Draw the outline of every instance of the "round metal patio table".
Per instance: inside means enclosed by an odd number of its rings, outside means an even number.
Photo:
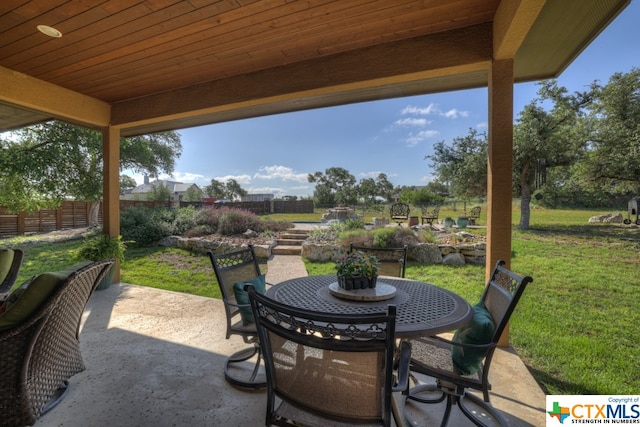
[[[328,286],[337,281],[336,275],[315,276],[301,277],[284,281],[267,290],[266,295],[282,303],[299,308],[336,314],[367,314],[384,312],[389,304],[397,307],[396,328],[396,337],[401,338],[409,338],[415,336],[432,335],[453,330],[467,323],[473,317],[473,310],[469,303],[457,294],[433,285],[417,281],[392,277],[380,276],[377,282],[393,286],[398,290],[394,297],[383,301],[356,301],[339,298],[331,294]]]

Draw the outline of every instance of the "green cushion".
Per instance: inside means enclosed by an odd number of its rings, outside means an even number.
[[[474,315],[471,322],[457,330],[453,337],[453,341],[458,343],[479,345],[490,343],[495,331],[495,326],[491,314],[483,303],[480,302],[473,307]],[[452,352],[453,366],[460,375],[473,375],[481,368],[483,359],[488,350],[486,349],[472,349],[453,346]]]
[[[40,308],[46,301],[68,277],[75,271],[83,267],[92,263],[91,261],[84,261],[61,271],[43,273],[14,291],[9,298],[13,302],[0,317],[0,331],[9,329],[21,324]]]
[[[15,252],[10,249],[0,249],[0,284],[4,281],[8,274],[11,268],[13,261]]]
[[[244,284],[252,284],[258,293],[264,294],[266,290],[266,280],[264,274],[250,280],[234,283],[233,288],[237,303],[241,305],[240,310],[242,321],[244,325],[254,323],[254,318],[250,304],[249,295],[244,289]]]

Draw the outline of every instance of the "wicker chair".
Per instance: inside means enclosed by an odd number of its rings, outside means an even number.
[[[0,301],[4,300],[12,288],[16,281],[23,260],[24,254],[21,249],[0,249]]]
[[[85,369],[79,345],[79,326],[86,303],[99,282],[107,273],[115,261],[111,259],[86,264],[74,270],[52,288],[52,293],[20,325],[0,329],[0,426],[33,425],[39,417],[57,404],[66,392],[69,378]],[[30,286],[37,285],[38,275]],[[9,314],[13,308],[4,313],[3,317]]]
[[[399,392],[407,388],[408,380],[408,366],[410,355],[408,343],[403,343],[395,360],[399,367],[397,385],[394,380],[395,330],[395,306],[388,306],[388,313],[376,313],[364,315],[335,315],[299,309],[279,303],[256,292],[251,285],[247,285],[265,361],[268,381],[267,394],[266,426],[345,426],[349,425],[368,426],[390,426],[392,413],[397,426],[405,425],[405,419],[402,413],[401,396]]]
[[[412,377],[417,378],[414,373],[437,379],[435,384],[425,382],[408,390],[408,402],[414,401],[425,403],[440,403],[446,399],[446,406],[441,426],[446,426],[453,405],[457,404],[465,416],[479,426],[486,425],[474,413],[487,418],[491,417],[500,425],[507,425],[501,414],[491,406],[489,398],[490,385],[488,379],[490,364],[500,338],[516,306],[526,287],[533,279],[528,276],[521,277],[503,267],[505,262],[501,260],[497,264],[478,304],[474,308],[474,320],[469,324],[459,329],[451,341],[440,336],[411,339],[412,350],[411,363]],[[467,388],[483,392],[483,399],[466,392]],[[482,410],[476,411],[470,410],[465,403],[467,399]]]
[[[408,221],[409,216],[410,212],[410,206],[406,204],[402,203],[393,203],[390,208],[390,214],[391,220],[397,222],[399,227],[402,222]]]
[[[249,282],[261,276],[259,265],[252,244],[245,249],[221,254],[215,254],[211,251],[207,251],[221,291],[226,315],[226,340],[233,335],[240,335],[245,343],[251,344],[251,347],[243,349],[231,355],[225,363],[224,374],[227,381],[233,385],[248,388],[266,388],[266,377],[262,368],[262,357],[257,337],[257,330],[254,322],[243,319],[243,312],[251,312],[251,307],[246,294],[246,301],[239,302],[236,296],[238,291],[233,287],[236,283]]]
[[[379,262],[379,275],[398,277],[404,278],[406,269],[408,245],[401,248],[374,248],[370,247],[356,246],[351,243],[349,251],[352,252],[356,251],[364,253],[368,255],[372,255],[377,257]]]

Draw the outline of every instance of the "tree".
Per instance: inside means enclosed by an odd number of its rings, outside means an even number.
[[[164,183],[160,182],[152,183],[151,190],[147,195],[147,200],[152,201],[162,201],[166,202],[172,200],[173,196],[171,192],[168,187]]]
[[[412,204],[416,206],[426,207],[432,205],[441,205],[445,198],[441,196],[430,191],[428,187],[422,187],[418,188],[408,189],[402,192],[401,201],[405,203]]]
[[[247,195],[247,191],[242,188],[239,183],[233,179],[229,179],[228,181],[224,182],[212,179],[210,185],[205,187],[204,191],[211,197],[218,198],[224,198],[233,200],[238,199]]]
[[[520,229],[529,229],[530,207],[533,191],[536,186],[544,185],[546,171],[553,168],[568,167],[577,162],[583,154],[588,138],[588,129],[585,122],[580,120],[586,106],[591,102],[592,92],[579,92],[569,95],[566,88],[558,86],[554,80],[540,82],[539,97],[530,102],[519,115],[514,131],[514,157],[513,168],[514,190],[520,197],[521,208]],[[548,111],[544,107],[545,100],[553,104]]]
[[[308,183],[316,183],[316,187],[314,191],[314,197],[318,205],[333,205],[337,204],[344,205],[352,205],[357,203],[356,178],[345,169],[338,167],[332,167],[325,170],[325,173],[317,172],[308,175]]]
[[[356,187],[357,196],[363,201],[365,206],[370,206],[374,204],[381,198],[389,201],[393,188],[393,184],[389,182],[386,174],[381,173],[375,178],[362,178]]]
[[[128,191],[134,189],[137,185],[136,181],[131,177],[127,175],[120,175],[120,194],[123,194]]]
[[[209,185],[204,188],[205,193],[210,197],[215,198],[225,198],[225,185],[224,183],[214,179],[212,179]]]
[[[614,73],[604,87],[594,83],[594,102],[590,105],[589,119],[593,126],[593,132],[588,155],[584,160],[582,172],[585,178],[599,185],[604,191],[629,195],[640,191],[640,69],[634,67],[629,73]]]
[[[202,199],[203,195],[203,191],[195,184],[193,184],[187,189],[183,198],[184,201],[189,202],[200,202]]]
[[[229,179],[225,185],[225,193],[226,197],[232,200],[236,200],[240,199],[248,194],[247,191],[243,189],[237,181],[233,179]]]
[[[469,133],[463,137],[457,137],[453,139],[451,146],[446,145],[443,140],[434,145],[434,154],[426,157],[432,161],[431,165],[434,169],[439,181],[449,183],[450,191],[454,196],[466,199],[473,197],[485,197],[487,187],[487,153],[488,143],[486,133],[479,133],[474,129],[469,129]]]
[[[102,197],[103,180],[102,135],[97,131],[57,121],[52,121],[31,126],[16,131],[11,139],[0,141],[2,149],[0,156],[0,203],[13,212],[24,210],[31,211],[46,207],[54,207],[60,204],[63,199],[70,198],[94,202],[92,205],[91,224],[97,223],[97,206]],[[176,158],[180,156],[182,149],[179,135],[175,132],[164,132],[155,134],[121,139],[120,160],[120,169],[131,169],[137,172],[156,176],[160,173],[172,173]]]

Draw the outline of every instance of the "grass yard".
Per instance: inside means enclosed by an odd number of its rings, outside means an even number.
[[[531,230],[519,231],[513,228],[511,268],[518,273],[531,275],[535,280],[528,288],[512,318],[510,330],[511,342],[548,394],[637,394],[640,390],[640,344],[640,314],[638,308],[640,297],[640,227],[611,224],[588,224],[588,217],[609,211],[552,210],[536,209],[531,211]],[[219,294],[208,256],[174,248],[154,247],[128,250],[120,273],[122,282],[217,298]],[[473,303],[480,297],[484,283],[484,266],[447,267],[440,265],[420,265],[409,263],[407,277],[433,283],[452,290]],[[22,238],[17,244],[15,240],[0,240],[0,247],[21,246],[25,251],[25,259],[19,280],[24,280],[43,271],[65,268],[74,262],[73,252],[82,241],[60,243],[26,244]],[[307,263],[309,274],[334,273],[333,263]],[[293,221],[317,221],[323,212],[298,218],[270,216],[275,219],[287,219]],[[519,211],[514,204],[514,226],[519,222]],[[483,210],[479,224],[486,224],[486,214]],[[456,215],[443,209],[440,217]]]

